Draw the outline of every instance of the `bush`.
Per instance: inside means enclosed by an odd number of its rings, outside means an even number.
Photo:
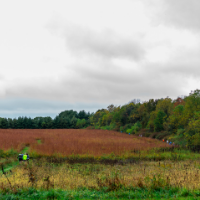
[[[123,132],[124,130],[123,126],[120,126],[120,132]]]
[[[2,151],[4,150],[0,149],[0,158],[3,158],[13,156],[17,156],[18,154],[17,150],[16,152],[13,148],[6,151]]]
[[[103,126],[99,129],[106,130],[110,130],[110,127],[108,126]]]
[[[160,132],[159,134],[157,134],[155,138],[157,139],[161,139],[165,138],[165,137],[170,135],[170,133],[166,131],[164,131]]]
[[[116,128],[116,124],[114,123],[110,123],[112,124],[100,127],[100,129],[105,130],[115,130]]]
[[[0,158],[3,158],[4,156],[4,152],[1,148],[0,150]]]
[[[127,133],[136,134],[140,129],[141,131],[142,126],[140,122],[138,122],[134,124],[135,125],[130,127],[132,128],[127,129],[126,131]]]
[[[187,140],[184,134],[185,133],[185,129],[178,129],[176,135],[171,136],[170,138],[174,143],[182,146],[186,146],[187,142]]]
[[[146,177],[145,180],[146,184],[150,185],[150,189],[155,190],[160,190],[162,188],[169,188],[170,186],[170,180],[168,176],[167,179],[168,180],[163,179],[159,173],[156,177],[154,174],[153,178]]]
[[[127,129],[131,129],[132,124],[126,124],[125,126],[121,126],[120,129],[120,131],[125,132],[127,132]]]

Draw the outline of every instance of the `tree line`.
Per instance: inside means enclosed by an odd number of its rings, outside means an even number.
[[[152,134],[159,139],[167,138],[175,142],[175,143],[193,148],[194,147],[200,149],[200,90],[196,89],[187,96],[173,100],[171,98],[151,99],[145,102],[136,104],[132,102],[122,106],[118,106],[110,105],[105,109],[98,110],[97,112],[90,116],[90,123],[93,127],[98,128],[110,130],[114,130],[128,133],[133,134],[137,134],[142,131],[148,134]]]
[[[0,128],[3,129],[53,129],[64,129],[73,128],[71,129],[77,128],[81,128],[86,127],[90,124],[89,122],[89,118],[91,114],[89,112],[87,113],[83,110],[78,113],[78,112],[71,110],[67,110],[62,112],[53,119],[50,117],[35,117],[34,119],[26,117],[20,117],[12,119],[13,118],[0,118]]]

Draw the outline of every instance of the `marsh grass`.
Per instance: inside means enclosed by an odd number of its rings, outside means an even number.
[[[45,158],[36,161],[31,161],[29,164],[25,163],[12,169],[12,172],[9,176],[9,181],[15,189],[32,187],[38,189],[44,189],[48,190],[52,188],[67,190],[73,190],[81,188],[101,190],[106,188],[106,191],[111,191],[118,190],[122,188],[132,187],[154,189],[162,188],[164,189],[173,187],[176,188],[185,188],[189,190],[196,190],[200,189],[200,160],[192,161],[191,160],[185,161],[161,161],[153,162],[147,161],[131,164],[122,165],[118,164],[114,165],[94,164],[74,164],[64,163],[60,165],[55,165],[51,163],[47,162]],[[4,190],[11,187],[6,177],[3,173],[0,177],[0,189]]]
[[[156,154],[163,153],[165,154],[164,160],[153,161],[145,160],[139,160],[136,162],[127,162],[127,160],[122,160],[112,164],[92,163],[87,162],[79,163],[77,162],[71,163],[70,159],[77,159],[77,161],[84,158],[78,155],[74,155],[68,160],[62,157],[57,157],[57,162],[54,157],[37,157],[37,159],[31,159],[29,163],[23,162],[13,168],[11,174],[8,170],[6,174],[2,173],[0,176],[0,190],[1,192],[0,199],[85,199],[161,199],[159,198],[166,199],[172,198],[185,199],[183,198],[197,199],[200,195],[200,160],[196,154],[185,150],[164,151],[156,149],[146,153],[146,156],[155,156]],[[172,159],[172,155],[178,152],[183,160]],[[109,157],[108,155],[103,158],[97,158],[100,159],[116,159],[113,154]],[[171,159],[166,159],[166,155],[170,157]],[[188,160],[189,155],[192,159]]]

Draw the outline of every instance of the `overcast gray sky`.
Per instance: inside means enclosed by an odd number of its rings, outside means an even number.
[[[168,96],[173,99],[180,95],[187,95],[193,90],[200,88],[200,13],[200,0],[83,0],[61,0],[57,1],[47,0],[37,0],[33,1],[21,0],[0,1],[0,117],[39,116],[49,116],[54,117],[62,111],[72,109],[78,111],[82,110],[94,112],[98,109],[105,108],[111,104],[122,105],[134,99],[148,100],[152,98],[164,98]]]

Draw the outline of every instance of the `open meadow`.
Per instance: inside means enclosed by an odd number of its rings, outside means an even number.
[[[171,146],[159,140],[120,133],[115,131],[76,129],[30,130],[8,129],[6,130],[0,129],[0,149],[4,149],[0,153],[1,158],[0,189],[2,193],[1,199],[13,196],[19,199],[123,199],[159,199],[180,198],[190,197],[196,199],[200,194],[200,155],[189,150],[185,150]],[[30,156],[30,161],[18,163],[17,158],[17,154],[27,152]]]
[[[115,131],[99,130],[77,129],[13,129],[0,129],[0,149],[7,150],[11,148],[15,149],[18,151],[22,150],[25,147],[29,147],[29,153],[35,152],[39,155],[52,155],[56,153],[62,154],[63,156],[76,155],[83,155],[85,154],[95,156],[101,156],[105,154],[109,154],[113,153],[116,155],[122,155],[126,152],[130,152],[136,150],[148,150],[154,148],[166,147],[169,146],[161,141],[149,138],[141,138],[137,136],[132,135],[128,135],[125,133],[120,133]]]

